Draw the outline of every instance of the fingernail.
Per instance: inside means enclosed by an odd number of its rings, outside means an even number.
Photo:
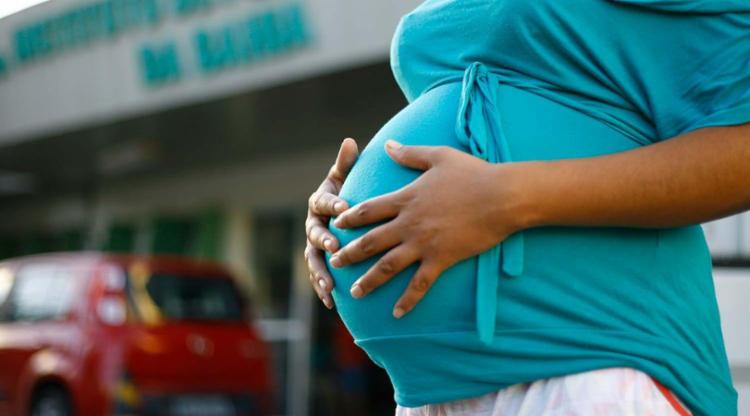
[[[326,288],[326,281],[322,278],[318,280],[318,282],[319,286],[324,289]]]
[[[330,264],[334,267],[340,267],[341,263],[340,258],[336,255],[335,255],[330,258]]]
[[[323,244],[326,249],[330,251],[333,249],[333,242],[329,239],[325,239]]]
[[[340,220],[341,216],[339,216],[333,221],[333,225],[340,228],[341,221]]]
[[[334,211],[339,212],[342,208],[343,210],[344,204],[340,201],[338,201],[333,204]]]
[[[332,304],[330,300],[326,298],[324,301],[325,306],[329,309],[333,308],[332,307]]]
[[[355,298],[358,298],[362,296],[363,295],[363,291],[361,287],[358,285],[356,284],[352,286],[350,290],[351,295]]]
[[[403,145],[398,142],[392,139],[388,139],[386,142],[386,145],[391,148],[394,149],[399,149]]]
[[[396,307],[393,311],[393,316],[397,319],[401,318],[404,314],[405,310],[400,307]]]

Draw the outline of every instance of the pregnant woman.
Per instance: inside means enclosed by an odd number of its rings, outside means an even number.
[[[345,140],[327,179],[310,198],[306,254],[312,284],[323,303],[337,310],[358,346],[387,373],[394,387],[397,415],[606,415],[659,414],[732,415],[737,413],[737,396],[730,377],[712,279],[712,264],[700,223],[750,209],[750,2],[743,0],[427,0],[401,19],[392,41],[390,66],[409,104],[386,123],[360,155],[352,139]]]

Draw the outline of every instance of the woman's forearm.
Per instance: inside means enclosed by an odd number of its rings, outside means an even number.
[[[750,209],[750,123],[740,126],[704,128],[651,145],[620,153],[596,157],[547,161],[532,161],[498,165],[498,181],[508,174],[517,176],[517,198],[516,209],[520,229],[548,225],[654,227],[672,227],[705,222]]]

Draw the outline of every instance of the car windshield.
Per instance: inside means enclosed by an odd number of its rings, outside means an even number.
[[[138,316],[146,322],[153,323],[164,321],[197,320],[226,321],[243,321],[242,301],[236,287],[230,279],[210,276],[186,276],[171,274],[155,273],[147,276],[131,276],[130,283],[130,293]]]

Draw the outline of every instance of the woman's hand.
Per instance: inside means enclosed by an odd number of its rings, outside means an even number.
[[[509,164],[491,164],[464,152],[444,146],[403,146],[393,141],[387,141],[386,149],[391,158],[401,165],[425,171],[414,181],[401,189],[363,202],[345,211],[334,220],[334,225],[340,228],[352,228],[390,219],[339,250],[331,259],[332,267],[341,267],[364,260],[380,252],[387,251],[371,268],[352,285],[351,294],[356,298],[366,295],[418,260],[420,265],[407,288],[394,307],[393,316],[399,318],[414,308],[443,271],[459,261],[486,251],[522,227],[514,199],[517,189],[514,171]]]
[[[335,251],[338,246],[338,241],[329,231],[327,225],[330,216],[339,214],[348,208],[348,203],[337,196],[349,171],[358,157],[358,148],[356,142],[350,138],[346,138],[342,143],[337,157],[327,176],[316,191],[310,197],[308,203],[308,215],[305,223],[306,227],[307,243],[304,254],[309,273],[310,281],[318,296],[328,309],[333,309],[333,301],[330,293],[333,287],[333,281],[326,267],[322,250]]]

